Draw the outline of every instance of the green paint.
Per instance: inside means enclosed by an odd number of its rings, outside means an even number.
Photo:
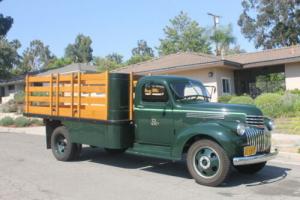
[[[195,137],[202,138],[207,138],[215,141],[223,147],[229,157],[242,156],[243,152],[243,148],[246,144],[246,136],[239,136],[235,133],[238,122],[245,123],[246,115],[262,115],[262,112],[254,106],[212,103],[201,101],[193,100],[181,102],[174,100],[172,91],[169,86],[170,82],[177,81],[187,81],[187,78],[170,76],[148,76],[139,80],[135,90],[134,115],[134,119],[132,123],[118,124],[105,124],[97,122],[79,122],[63,121],[63,123],[69,130],[71,134],[71,139],[73,142],[92,145],[102,147],[119,149],[128,148],[127,152],[142,155],[169,159],[176,160],[180,160],[186,145]],[[124,120],[128,119],[129,99],[128,93],[129,87],[129,76],[126,74],[110,74],[109,99],[109,120]],[[143,102],[141,96],[142,86],[147,83],[156,83],[164,85],[168,94],[168,100],[165,102]],[[212,170],[205,172],[211,174]]]

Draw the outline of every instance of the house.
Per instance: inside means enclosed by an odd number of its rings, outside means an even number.
[[[20,91],[24,91],[25,85],[25,75],[19,75],[21,76],[16,76],[6,80],[0,80],[0,103],[4,103],[14,98],[14,94]],[[69,65],[59,68],[52,69],[39,71],[35,72],[31,72],[30,74],[43,75],[57,74],[58,73],[62,74],[76,72],[95,72],[97,71],[97,67],[92,65],[81,63],[74,63]]]
[[[200,81],[206,86],[211,86],[217,88],[212,94],[212,101],[217,101],[218,97],[225,95],[231,95],[235,94],[240,95],[246,93],[256,97],[260,93],[259,88],[256,87],[256,82],[261,75],[280,74],[283,76],[282,80],[274,82],[270,81],[266,81],[266,87],[274,84],[282,86],[286,90],[300,89],[300,45],[288,47],[261,51],[257,52],[237,54],[225,56],[217,56],[199,53],[183,52],[164,56],[141,63],[127,66],[113,71],[116,72],[130,73],[131,72],[144,75],[156,75],[160,74],[169,75],[176,75],[189,77]]]

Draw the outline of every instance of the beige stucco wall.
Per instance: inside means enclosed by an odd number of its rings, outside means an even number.
[[[234,82],[234,73],[233,69],[225,68],[217,68],[216,71],[216,76],[218,88],[218,96],[229,95],[231,95],[235,93]],[[229,79],[230,83],[230,93],[226,94],[223,93],[222,78]]]
[[[292,63],[288,64],[285,65],[285,73],[286,79],[285,77],[286,88],[287,90],[300,89],[300,62],[296,63]]]

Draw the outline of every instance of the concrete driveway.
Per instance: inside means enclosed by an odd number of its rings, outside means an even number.
[[[285,164],[285,162],[279,159],[269,163],[260,173],[252,176],[246,175],[242,175],[234,171],[228,181],[220,187],[214,188],[207,187],[196,184],[187,172],[184,162],[179,162],[173,163],[165,160],[142,157],[126,154],[114,156],[109,155],[100,149],[96,149],[84,148],[80,161],[72,162],[59,162],[54,159],[50,150],[45,150],[45,137],[36,135],[19,134],[11,133],[0,133],[0,199],[6,200],[17,199],[53,199],[57,200],[62,199],[73,199],[121,200],[173,199],[171,200],[182,199],[188,200],[195,199],[252,199],[299,199],[300,195],[300,164]]]

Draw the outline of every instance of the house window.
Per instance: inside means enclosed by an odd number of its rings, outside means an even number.
[[[150,83],[146,83],[143,87],[142,92],[143,90],[142,96],[142,100],[146,102],[164,102],[168,101],[168,98],[166,89],[163,85]]]
[[[223,94],[230,94],[231,93],[230,88],[230,79],[228,78],[223,78],[221,79],[222,81]]]
[[[10,91],[14,91],[15,89],[15,85],[8,85],[8,90]]]

